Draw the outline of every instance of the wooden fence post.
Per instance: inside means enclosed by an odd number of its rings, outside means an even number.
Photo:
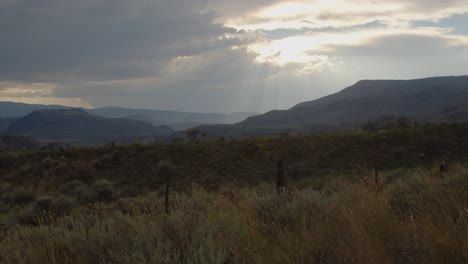
[[[98,202],[99,206],[98,218],[99,220],[99,232],[101,235],[102,229],[102,220],[103,222],[102,215],[102,202],[100,198]]]
[[[378,171],[375,167],[374,171],[374,175],[375,185],[378,186],[379,185],[378,178]]]
[[[170,213],[169,206],[169,201],[170,183],[170,175],[171,174],[167,173],[166,174],[165,181],[166,179],[165,186],[165,213],[168,214]]]
[[[168,160],[164,160],[157,163],[158,177],[164,181],[165,181],[165,213],[168,214],[170,213],[169,204],[170,183],[170,179],[174,174],[175,176],[175,168],[173,164]]]
[[[284,160],[280,159],[277,163],[277,188],[278,194],[281,194],[286,193],[287,189],[287,178],[284,172]]]

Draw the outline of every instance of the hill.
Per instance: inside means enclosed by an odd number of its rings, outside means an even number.
[[[230,113],[226,114],[220,113],[196,113],[173,111],[146,109],[135,109],[116,107],[105,107],[103,108],[89,109],[85,110],[92,114],[110,118],[133,118],[150,122],[154,125],[160,125],[165,124],[178,129],[184,129],[199,125],[210,124],[233,124],[242,121],[251,116],[256,115],[256,113],[245,112],[237,113]]]
[[[93,109],[81,109],[91,114],[108,118],[125,118],[138,120],[151,123],[155,126],[167,125],[179,130],[185,129],[199,125],[214,124],[233,124],[245,120],[246,118],[258,114],[249,112],[229,113],[197,113],[149,109],[137,109],[118,107],[104,107]],[[0,102],[0,118],[20,118],[36,110],[59,109],[71,109],[73,107],[57,105],[51,105],[29,104],[10,102]]]
[[[22,118],[18,119],[12,123],[5,133],[12,135],[23,135],[45,140],[74,140],[86,137],[101,137],[106,138],[106,142],[117,139],[118,137],[133,136],[149,136],[164,135],[174,132],[166,127],[158,129],[149,123],[136,120],[121,118],[113,118],[111,119],[92,115],[80,109],[55,109],[53,110],[36,110]]]
[[[401,116],[421,120],[447,120],[468,121],[468,75],[459,77],[440,77],[412,80],[367,80],[361,81],[337,93],[312,101],[299,104],[288,110],[277,110],[249,118],[238,125],[249,127],[265,127],[269,128],[288,127],[303,127],[313,125],[339,125],[343,123],[362,122],[375,119],[381,116]]]
[[[15,118],[0,118],[0,134],[3,130],[4,131],[17,119]]]

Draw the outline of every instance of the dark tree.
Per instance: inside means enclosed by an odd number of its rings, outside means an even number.
[[[197,128],[191,128],[186,131],[187,138],[188,138],[192,141],[198,144],[200,141],[200,130]]]

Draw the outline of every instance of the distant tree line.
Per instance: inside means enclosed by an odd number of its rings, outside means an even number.
[[[374,120],[366,122],[362,125],[361,129],[365,131],[374,131],[384,129],[391,129],[400,128],[400,129],[414,126],[420,123],[420,122],[411,119],[406,117],[388,116],[382,116]]]

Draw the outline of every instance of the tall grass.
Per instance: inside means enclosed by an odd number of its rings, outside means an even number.
[[[104,205],[102,218],[95,211],[84,208],[74,208],[70,214],[38,225],[26,226],[18,225],[5,227],[0,238],[0,263],[7,263],[468,263],[468,169],[458,168],[443,178],[426,170],[395,172],[384,176],[379,186],[369,177],[338,178],[319,190],[312,188],[291,188],[287,195],[278,196],[272,185],[263,185],[253,188],[239,187],[233,184],[224,186],[215,192],[209,192],[200,186],[194,184],[190,193],[174,193],[171,198],[171,215],[164,214],[164,199],[158,192],[135,198],[124,198]]]

